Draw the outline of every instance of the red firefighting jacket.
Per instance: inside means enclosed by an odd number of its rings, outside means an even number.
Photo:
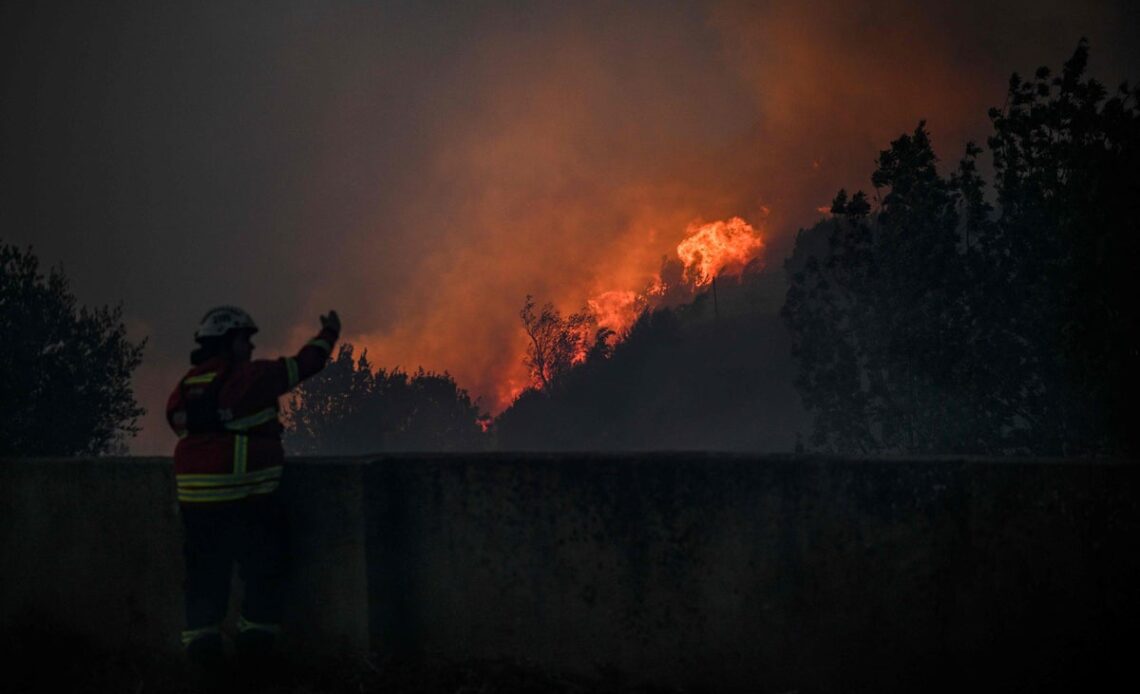
[[[252,495],[267,494],[276,490],[280,482],[284,457],[278,399],[303,380],[319,372],[325,365],[338,334],[325,328],[293,357],[236,363],[219,356],[194,367],[183,377],[168,400],[166,411],[169,424],[179,437],[174,457],[179,502],[188,504],[235,501]],[[215,399],[218,415],[208,431],[188,432],[187,406],[209,388],[211,405]]]

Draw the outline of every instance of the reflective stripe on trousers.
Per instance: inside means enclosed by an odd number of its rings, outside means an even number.
[[[200,638],[216,635],[220,635],[220,625],[213,625],[196,629],[183,630],[181,633],[181,641],[183,648],[189,647],[192,643]]]
[[[262,623],[253,622],[248,620],[243,616],[239,616],[237,624],[237,629],[239,633],[243,633],[251,631],[261,631],[275,636],[280,634],[280,626],[276,624]]]
[[[234,439],[232,474],[182,474],[176,475],[178,498],[180,502],[219,502],[237,500],[253,495],[272,493],[278,488],[283,470],[279,465],[252,472],[248,471],[248,458],[249,436],[245,434],[235,434]]]

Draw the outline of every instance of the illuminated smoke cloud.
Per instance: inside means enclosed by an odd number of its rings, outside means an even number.
[[[345,318],[346,335],[379,366],[447,370],[493,414],[507,406],[528,382],[518,311],[528,293],[568,313],[588,306],[607,327],[628,325],[642,298],[656,306],[684,299],[683,278],[658,275],[694,220],[751,220],[763,237],[762,257],[776,273],[798,230],[821,219],[837,189],[867,188],[877,152],[926,117],[943,167],[953,167],[966,139],[985,142],[988,106],[1001,106],[1009,74],[1066,59],[1081,34],[1091,39],[1093,72],[1110,82],[1136,75],[1135,4],[1033,1],[936,3],[899,0],[775,2],[609,3],[524,3],[508,11],[468,2],[445,10],[426,3],[288,4],[304,11],[282,12],[278,3],[168,18],[160,33],[148,18],[115,25],[139,41],[103,61],[77,57],[84,65],[116,65],[113,92],[56,89],[115,106],[115,118],[92,109],[27,110],[28,120],[45,120],[42,143],[93,142],[93,167],[62,186],[42,185],[37,210],[74,209],[82,218],[111,220],[71,257],[62,238],[54,257],[147,290],[118,290],[112,281],[79,276],[155,326],[153,348],[135,386],[148,410],[140,452],[168,452],[172,443],[161,406],[186,360],[188,332],[206,305],[239,301],[266,325],[259,355],[285,354],[312,335],[314,316],[336,307]],[[100,117],[86,137],[59,138],[74,114]],[[111,252],[133,246],[114,226],[144,238],[126,267]],[[46,66],[69,64],[53,56],[89,42],[45,44]],[[34,182],[57,162],[36,153],[44,171],[32,176],[13,163],[13,180]],[[28,95],[70,73],[30,73]],[[208,45],[219,62],[186,59],[183,45]],[[26,225],[28,230],[78,227],[55,218]],[[84,202],[51,191],[95,190]],[[239,66],[219,80],[216,64]],[[164,286],[195,287],[195,292],[153,290]],[[703,282],[714,270],[688,273]]]

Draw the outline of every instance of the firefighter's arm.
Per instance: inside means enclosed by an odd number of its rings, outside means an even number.
[[[340,321],[335,311],[330,311],[329,315],[321,317],[322,329],[316,336],[305,344],[295,356],[281,358],[272,363],[273,367],[276,396],[286,393],[302,381],[314,375],[324,368],[339,336],[340,328]]]

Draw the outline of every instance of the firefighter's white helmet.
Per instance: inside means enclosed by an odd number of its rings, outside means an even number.
[[[203,317],[194,335],[195,340],[200,340],[204,338],[221,337],[234,330],[247,330],[252,334],[257,332],[258,328],[248,313],[238,307],[230,306],[220,306],[212,309]]]

